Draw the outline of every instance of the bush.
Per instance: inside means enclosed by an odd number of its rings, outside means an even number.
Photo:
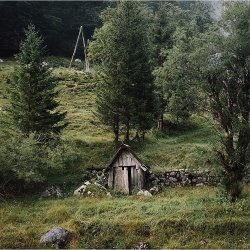
[[[76,153],[73,147],[60,141],[54,141],[49,144],[45,145],[38,144],[33,135],[28,137],[24,137],[18,134],[10,134],[8,135],[0,135],[0,140],[5,142],[0,145],[0,178],[1,182],[0,189],[1,192],[11,192],[14,190],[18,192],[33,188],[36,184],[45,182],[49,176],[63,173],[68,168],[72,166],[75,162],[80,160],[80,155]]]

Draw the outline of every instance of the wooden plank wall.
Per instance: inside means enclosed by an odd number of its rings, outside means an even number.
[[[131,185],[136,188],[141,189],[144,187],[145,179],[145,174],[143,170],[141,169],[141,165],[139,161],[129,152],[124,151],[119,157],[113,164],[110,169],[109,173],[108,184],[109,187],[127,193],[129,193],[128,172],[128,166],[133,166],[131,169]]]

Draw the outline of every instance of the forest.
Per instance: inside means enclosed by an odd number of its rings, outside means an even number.
[[[250,6],[248,1],[122,1],[0,1],[0,214],[0,248],[89,248],[98,249],[209,248],[220,249],[225,248],[250,249],[250,187]]]

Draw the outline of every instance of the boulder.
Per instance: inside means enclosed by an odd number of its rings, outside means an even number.
[[[136,194],[139,195],[148,196],[152,196],[152,195],[149,191],[145,190],[141,190]]]
[[[107,189],[103,186],[97,182],[93,183],[100,189],[106,191]]]
[[[85,191],[87,186],[86,185],[85,183],[84,185],[82,185],[74,191],[74,195],[78,196],[82,195]]]
[[[66,247],[70,240],[70,232],[65,229],[61,227],[55,227],[48,231],[41,237],[40,242],[46,246],[50,246],[51,247],[55,246],[58,248],[66,248]]]
[[[177,179],[173,177],[169,177],[169,180],[172,182],[177,182]]]
[[[56,197],[60,198],[64,198],[65,196],[64,192],[59,188],[57,187],[55,191],[56,193]]]
[[[160,187],[159,186],[155,186],[153,187],[149,189],[151,190],[149,190],[151,194],[156,194],[160,191]]]

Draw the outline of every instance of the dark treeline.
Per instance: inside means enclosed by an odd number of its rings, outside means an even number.
[[[4,1],[0,3],[0,56],[5,57],[11,56],[18,52],[19,44],[24,37],[24,30],[30,23],[34,24],[44,38],[49,54],[54,55],[71,56],[74,46],[79,27],[82,25],[84,28],[84,34],[86,39],[90,39],[93,34],[95,28],[100,26],[100,22],[99,15],[101,11],[109,5],[115,5],[115,2],[99,1],[72,1],[66,2],[56,1],[52,2],[28,1],[16,1],[10,2]],[[172,4],[178,5],[185,9],[189,9],[193,2],[194,1],[188,2],[172,2]],[[145,3],[155,11],[159,8],[160,2],[147,2]]]
[[[77,2],[73,1],[67,2],[62,2],[58,1],[54,2],[38,2],[40,1],[24,2],[19,1],[17,2],[0,2],[0,55],[5,57],[10,56],[18,52],[19,44],[24,36],[24,30],[31,22],[35,25],[40,32],[40,33],[44,38],[49,54],[58,55],[71,56],[78,31],[79,26],[83,25],[85,38],[89,39],[93,33],[94,29],[99,25],[99,20],[98,16],[102,9],[106,7],[108,3],[103,1],[93,2]]]

